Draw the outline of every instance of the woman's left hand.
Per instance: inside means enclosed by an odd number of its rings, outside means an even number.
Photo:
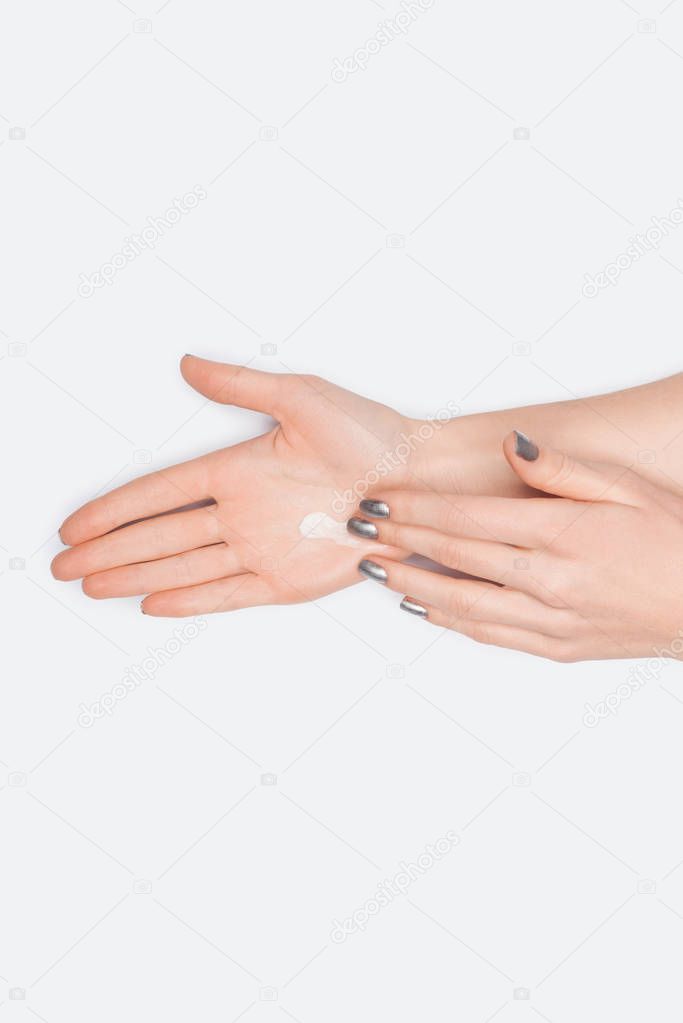
[[[360,563],[360,572],[405,595],[402,609],[481,642],[512,648],[559,661],[652,656],[683,657],[683,500],[621,466],[581,463],[556,450],[540,448],[522,434],[512,433],[504,441],[504,452],[511,467],[527,485],[550,496],[517,499],[400,491],[361,502],[360,514],[349,521],[349,531],[415,553],[475,578],[454,578],[375,556]]]

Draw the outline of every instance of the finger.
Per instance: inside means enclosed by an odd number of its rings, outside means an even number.
[[[396,524],[384,521],[378,528],[379,543],[403,549],[422,556],[453,570],[495,582],[504,583],[526,591],[533,589],[533,584],[527,571],[530,552],[522,548],[513,547],[503,543],[448,536],[435,530],[418,526]],[[357,528],[352,519],[349,528],[355,532]]]
[[[420,491],[396,491],[386,499],[363,500],[358,508],[363,515],[372,518],[372,525],[379,528],[377,535],[385,535],[383,523],[388,520],[392,523],[420,525],[449,535],[494,541],[530,547],[542,546],[558,532],[566,527],[577,512],[577,506],[569,502],[559,502],[552,498],[528,498],[524,499],[437,494]],[[370,536],[370,532],[366,529],[363,535]]]
[[[373,557],[372,561],[364,560],[361,565],[377,565],[385,572],[386,580],[375,575],[370,577],[383,582],[391,589],[402,594],[408,593],[421,606],[437,609],[452,620],[459,619],[477,622],[485,621],[531,630],[551,636],[562,637],[570,635],[576,623],[574,613],[569,610],[551,607],[527,593],[475,580],[454,579],[412,566]],[[370,570],[365,567],[360,573],[368,575]]]
[[[239,574],[244,571],[243,559],[234,548],[219,543],[156,561],[129,565],[102,571],[86,576],[83,582],[83,590],[89,596],[97,599],[145,594],[195,585]]]
[[[210,498],[209,473],[210,459],[202,457],[143,476],[85,504],[65,520],[58,532],[64,544],[73,546],[103,535],[120,526],[135,520],[160,514],[193,502]]]
[[[206,360],[192,355],[185,355],[181,362],[181,372],[184,378],[193,388],[213,401],[276,415],[278,406],[278,398],[282,391],[282,375],[254,370],[248,367]]]
[[[421,605],[412,598],[407,596],[402,603],[401,608],[418,617],[426,618],[430,623],[456,632],[466,636],[479,643],[501,647],[556,661],[567,662],[578,659],[573,653],[573,645],[571,640],[546,635],[522,628],[497,623],[483,622],[460,618],[454,618],[439,609]]]
[[[202,508],[191,511],[165,516],[135,524],[86,542],[59,554],[52,563],[52,572],[56,579],[72,580],[119,566],[151,561],[215,543],[226,538],[221,535],[223,526],[213,508]]]
[[[162,617],[182,617],[236,610],[241,608],[262,605],[277,602],[275,593],[268,579],[251,573],[246,573],[227,579],[223,579],[192,586],[151,594],[140,605],[144,614]]]
[[[577,460],[565,453],[551,448],[541,447],[518,431],[513,431],[504,440],[504,451],[509,464],[521,479],[533,488],[562,497],[583,501],[608,501],[636,505],[633,488],[628,484],[629,469],[621,466],[606,466],[593,467]]]

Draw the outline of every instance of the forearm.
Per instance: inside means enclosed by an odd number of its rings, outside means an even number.
[[[409,468],[415,482],[455,492],[508,495],[525,493],[525,487],[510,469],[502,453],[501,439],[514,428],[520,430],[542,443],[567,452],[582,460],[615,463],[633,467],[639,474],[673,491],[683,494],[683,374],[630,389],[584,399],[505,410],[457,418],[434,429],[433,435],[415,450]]]

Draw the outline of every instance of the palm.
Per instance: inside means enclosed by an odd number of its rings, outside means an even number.
[[[133,482],[85,506],[68,519],[62,529],[62,538],[73,547],[57,557],[52,570],[61,579],[84,577],[84,590],[96,597],[151,593],[143,607],[148,614],[184,615],[264,603],[294,602],[321,596],[358,580],[357,561],[377,544],[346,543],[342,528],[338,540],[311,538],[306,516],[325,515],[341,523],[352,513],[355,488],[395,446],[407,424],[398,413],[316,378],[272,376],[193,359],[183,362],[183,374],[193,386],[211,398],[272,413],[279,424],[265,435]],[[176,508],[210,499],[213,505],[159,516]],[[120,531],[115,527],[142,519]],[[394,485],[401,483],[402,473],[397,471]]]

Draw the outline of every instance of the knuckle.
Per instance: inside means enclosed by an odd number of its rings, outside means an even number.
[[[446,531],[455,535],[460,535],[467,532],[468,528],[471,528],[472,521],[470,516],[465,513],[461,507],[453,504],[446,510],[444,518],[444,527]]]
[[[539,539],[543,544],[545,548],[553,552],[561,552],[571,548],[572,546],[582,534],[584,523],[581,518],[581,511],[573,507],[574,502],[566,500],[565,508],[560,509],[561,514],[554,518],[547,514],[538,525]]]
[[[438,540],[436,544],[435,556],[438,563],[457,571],[461,562],[460,544],[447,536]]]
[[[148,539],[147,541],[151,547],[157,550],[164,546],[164,527],[160,524],[153,522],[148,525]],[[118,540],[117,534],[113,534],[114,539]]]
[[[468,635],[476,642],[485,645],[494,645],[494,638],[489,625],[485,623],[475,622],[468,625]]]
[[[561,640],[569,639],[581,633],[582,627],[583,619],[571,611],[565,608],[561,608],[554,611],[551,619],[549,619],[548,628],[549,633]]]
[[[186,556],[188,555],[180,555],[176,563],[175,572],[176,582],[186,586],[191,580],[191,559]]]
[[[470,610],[470,604],[455,587],[450,590],[447,600],[447,613],[454,619],[459,620],[467,618]]]
[[[576,469],[576,465],[573,459],[564,453],[560,453],[560,458],[550,475],[545,482],[551,488],[564,485],[571,479]]]
[[[580,594],[580,589],[576,575],[569,563],[565,563],[544,572],[541,578],[541,584],[539,588],[543,599],[552,606],[559,607],[564,607],[575,603]]]

